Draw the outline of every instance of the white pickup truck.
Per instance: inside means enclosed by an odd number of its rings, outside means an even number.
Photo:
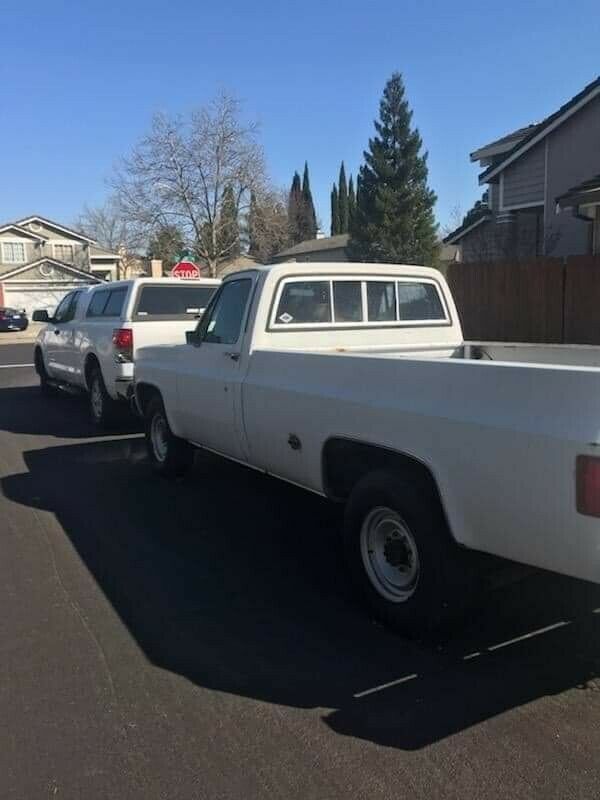
[[[202,447],[346,504],[344,538],[350,570],[375,614],[396,628],[413,634],[436,625],[464,607],[475,582],[472,549],[596,582],[600,582],[600,349],[595,347],[464,343],[455,305],[443,277],[434,269],[376,264],[285,264],[234,273],[223,282],[194,333],[181,346],[142,349],[136,369],[135,396],[145,420],[149,454],[159,472],[180,473],[191,463],[192,446]]]
[[[131,394],[136,354],[140,347],[155,344],[174,344],[185,341],[185,334],[192,320],[200,318],[220,281],[212,279],[184,281],[177,279],[133,279],[102,284],[90,289],[75,290],[66,295],[51,316],[45,311],[34,311],[33,320],[47,323],[38,336],[34,351],[34,361],[43,392],[56,385],[89,391],[91,418],[99,426],[105,426],[114,416],[119,400],[128,400]]]

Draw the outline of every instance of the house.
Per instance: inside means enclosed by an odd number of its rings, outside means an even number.
[[[39,216],[31,216],[0,226],[0,306],[23,308],[29,313],[38,308],[53,308],[69,290],[86,284],[95,284],[116,277],[122,256],[104,250],[91,238],[68,227]]]
[[[462,225],[445,238],[444,242],[461,246],[461,260],[465,262],[529,257],[539,255],[565,256],[600,252],[598,198],[592,196],[600,181],[600,79],[599,77],[543,121],[529,125],[481,147],[469,155],[472,162],[478,161],[483,170],[479,177],[479,185],[488,187],[482,203],[465,217]]]
[[[274,258],[272,262],[279,263],[287,261],[308,262],[340,262],[349,261],[347,250],[349,239],[349,234],[339,234],[334,236],[318,238],[304,241],[279,253]],[[449,264],[458,260],[459,250],[457,246],[449,245],[441,245],[438,260],[440,270],[444,271]]]
[[[346,250],[349,238],[349,234],[339,234],[334,236],[317,238],[304,241],[280,252],[273,259],[273,263],[279,263],[291,261],[302,262],[341,262],[348,261]]]

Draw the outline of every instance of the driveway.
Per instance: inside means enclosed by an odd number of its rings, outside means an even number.
[[[139,432],[130,420],[108,437],[93,434],[82,400],[71,397],[40,397],[31,364],[31,344],[0,348],[0,673],[0,795],[4,798],[270,798],[428,798],[591,798],[600,796],[600,587],[541,573],[494,591],[450,643],[420,644],[397,637],[371,621],[354,598],[341,563],[338,540],[339,510],[316,497],[233,464],[200,454],[192,475],[178,482],[161,481],[149,470]]]

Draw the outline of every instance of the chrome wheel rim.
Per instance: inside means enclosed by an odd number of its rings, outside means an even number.
[[[165,418],[161,414],[157,414],[152,418],[150,434],[153,452],[156,460],[159,462],[164,462],[166,458],[168,450],[167,425]]]
[[[92,382],[90,390],[90,399],[92,412],[96,420],[102,418],[103,408],[103,399],[99,379],[95,378]]]
[[[411,531],[398,513],[392,509],[385,507],[378,507],[371,510],[364,519],[360,533],[361,554],[365,570],[373,587],[386,600],[397,603],[404,602],[412,596],[417,588],[420,571],[420,563],[418,549]]]

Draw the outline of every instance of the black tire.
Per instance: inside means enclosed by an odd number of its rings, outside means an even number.
[[[375,617],[394,630],[411,637],[419,637],[445,630],[464,614],[475,594],[476,585],[467,553],[459,548],[452,539],[438,498],[431,489],[414,485],[393,472],[377,471],[362,478],[352,492],[346,507],[344,527],[344,546],[351,575]],[[392,582],[386,584],[385,575],[392,575]]]
[[[111,426],[115,422],[117,415],[117,402],[110,397],[105,385],[100,367],[95,365],[91,371],[88,384],[88,392],[90,416],[92,422],[97,429],[105,429]]]
[[[157,395],[148,403],[144,416],[145,437],[148,455],[155,471],[159,474],[166,477],[181,476],[188,472],[193,463],[194,455],[194,448],[186,441],[174,435],[171,431],[161,397]]]
[[[39,377],[40,383],[40,390],[43,395],[48,396],[54,394],[55,391],[53,386],[50,382],[48,374],[46,370],[41,350],[38,347],[35,352],[34,359],[35,369]]]

